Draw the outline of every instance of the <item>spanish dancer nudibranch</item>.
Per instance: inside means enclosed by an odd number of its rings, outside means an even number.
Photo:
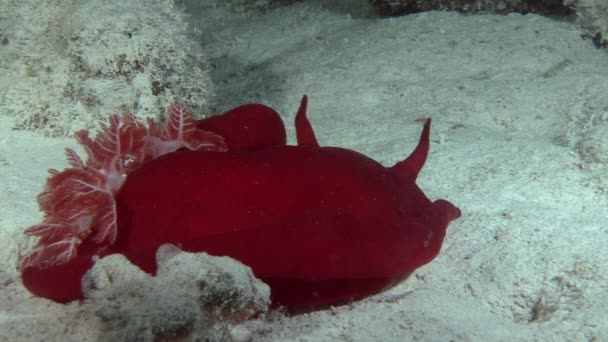
[[[297,145],[286,145],[284,126],[278,113],[266,106],[258,104],[243,105],[221,115],[195,121],[183,107],[175,106],[170,109],[167,123],[159,124],[150,119],[147,126],[128,114],[121,120],[115,115],[93,140],[82,130],[75,135],[89,156],[85,162],[70,148],[66,153],[71,167],[62,171],[52,170],[47,185],[37,200],[45,216],[42,223],[25,230],[26,234],[40,237],[36,246],[21,258],[22,282],[33,294],[63,303],[83,298],[80,279],[94,263],[93,257],[121,253],[146,272],[156,272],[155,253],[159,246],[170,242],[189,252],[206,252],[212,255],[232,257],[251,267],[255,275],[271,287],[272,305],[297,310],[340,304],[376,293],[395,284],[438,256],[449,222],[460,217],[460,210],[446,200],[430,201],[416,184],[416,179],[428,156],[431,119],[426,120],[418,145],[406,159],[388,168],[357,152],[340,147],[320,147],[306,115],[307,99],[304,95],[295,120]]]

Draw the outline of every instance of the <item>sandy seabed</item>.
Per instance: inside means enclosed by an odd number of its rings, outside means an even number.
[[[212,110],[220,112],[247,102],[265,103],[281,113],[293,143],[293,118],[302,94],[309,96],[309,117],[321,144],[356,149],[388,166],[408,155],[416,144],[421,127],[420,118],[433,117],[431,154],[417,182],[431,199],[444,198],[458,206],[464,215],[451,224],[440,256],[395,288],[358,302],[328,310],[270,320],[256,320],[243,324],[256,341],[600,341],[608,339],[608,121],[608,53],[582,38],[575,22],[533,15],[461,15],[454,13],[431,12],[390,19],[371,19],[327,2],[310,1],[260,14],[236,13],[220,6],[200,5],[186,8],[193,25],[203,34],[200,43],[212,66],[211,81],[215,86]],[[49,138],[35,131],[12,129],[21,113],[0,113],[0,341],[95,341],[103,328],[94,316],[83,314],[77,304],[61,305],[31,296],[21,285],[16,265],[24,241],[23,228],[41,221],[35,198],[43,186],[47,169],[67,167],[62,149],[76,145],[72,138]],[[5,77],[0,90],[12,86]]]

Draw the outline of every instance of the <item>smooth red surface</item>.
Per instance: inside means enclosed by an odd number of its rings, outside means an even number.
[[[273,137],[270,141],[240,139],[239,114],[215,123],[216,131],[209,125],[204,128],[241,142],[227,152],[193,151],[182,150],[159,157],[130,174],[116,198],[118,214],[118,236],[112,251],[122,253],[146,271],[152,273],[156,271],[155,250],[164,243],[172,243],[187,251],[234,257],[252,268],[255,274],[270,285],[273,305],[284,305],[293,310],[338,304],[375,293],[406,277],[417,268],[429,262],[438,254],[449,222],[460,216],[460,211],[446,200],[430,201],[414,182],[428,155],[430,120],[426,122],[418,146],[408,158],[388,168],[357,152],[337,147],[319,147],[306,115],[306,97],[295,120],[299,146],[284,146],[283,131],[272,129],[275,119],[269,119],[270,125],[263,124],[261,130]],[[24,282],[32,292],[63,302],[83,297],[73,284],[80,276],[67,272],[65,268],[44,270],[45,276],[57,279],[49,285],[31,283],[31,272],[24,272]],[[62,279],[66,282],[68,295],[59,290]],[[263,111],[263,107],[247,107]],[[248,144],[254,144],[255,148],[247,149]],[[54,296],[53,291],[62,295]]]
[[[55,302],[66,303],[78,299],[82,299],[81,278],[93,264],[93,260],[92,256],[87,256],[83,257],[78,257],[73,259],[67,263],[42,269],[30,267],[23,270],[21,275],[22,281],[29,291],[38,296],[54,300]]]
[[[213,255],[231,256],[252,267],[255,274],[271,286],[273,304],[300,307],[335,304],[366,296],[387,287],[433,259],[439,251],[449,221],[460,216],[459,210],[443,200],[432,203],[415,184],[415,179],[428,153],[429,120],[426,125],[419,146],[411,157],[390,169],[354,151],[333,147],[319,147],[306,117],[304,100],[297,119],[298,140],[305,143],[301,146],[273,146],[250,152],[230,151],[226,152],[182,151],[161,157],[133,173],[124,185],[117,199],[120,220],[116,249],[142,252],[129,258],[149,272],[155,271],[154,250],[163,243],[173,243],[188,251],[205,251]]]
[[[260,104],[247,104],[235,108],[221,115],[213,116],[197,121],[197,128],[212,132],[224,137],[230,151],[245,150],[256,150],[273,146],[286,144],[286,135],[284,125],[279,114],[270,107]]]

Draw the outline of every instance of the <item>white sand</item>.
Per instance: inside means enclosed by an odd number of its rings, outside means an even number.
[[[384,20],[360,18],[363,4],[357,6],[353,16],[339,6],[311,1],[259,15],[243,15],[210,6],[191,8],[193,22],[203,33],[202,47],[214,66],[215,101],[217,112],[248,102],[261,102],[276,108],[284,118],[293,142],[292,120],[302,94],[309,95],[309,116],[321,144],[353,148],[389,166],[409,154],[416,144],[421,128],[418,118],[433,117],[431,155],[417,182],[431,199],[444,198],[459,206],[464,216],[451,224],[440,256],[396,288],[351,305],[275,321],[254,321],[246,325],[257,341],[602,341],[608,338],[608,53],[581,39],[575,24],[534,15],[472,16],[436,12]],[[0,112],[0,280],[0,341],[95,341],[100,322],[74,305],[64,306],[33,297],[21,286],[16,266],[18,251],[23,244],[22,229],[41,220],[34,199],[44,183],[46,169],[66,167],[62,148],[75,145],[72,139],[45,139],[40,133],[11,130],[16,116]]]

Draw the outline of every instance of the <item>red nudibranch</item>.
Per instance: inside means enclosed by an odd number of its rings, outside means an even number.
[[[83,298],[79,280],[93,264],[93,256],[121,253],[146,272],[156,272],[155,252],[161,244],[172,243],[187,251],[232,257],[251,267],[255,275],[270,286],[273,306],[285,306],[294,310],[338,304],[365,297],[393,285],[438,255],[449,222],[460,217],[460,210],[446,200],[430,201],[415,183],[429,151],[430,119],[426,120],[418,145],[408,158],[388,168],[355,151],[336,147],[320,147],[306,115],[307,100],[304,96],[296,117],[297,146],[286,145],[284,127],[280,116],[269,107],[258,104],[245,105],[218,116],[194,122],[183,108],[173,107],[164,126],[150,120],[147,127],[127,114],[122,123],[115,115],[93,140],[84,132],[77,133],[78,141],[84,146],[89,158],[84,162],[69,148],[67,154],[71,167],[61,172],[52,170],[45,189],[37,199],[45,214],[44,223],[26,229],[26,234],[40,237],[38,244],[21,259],[22,281],[33,294],[63,303]]]

